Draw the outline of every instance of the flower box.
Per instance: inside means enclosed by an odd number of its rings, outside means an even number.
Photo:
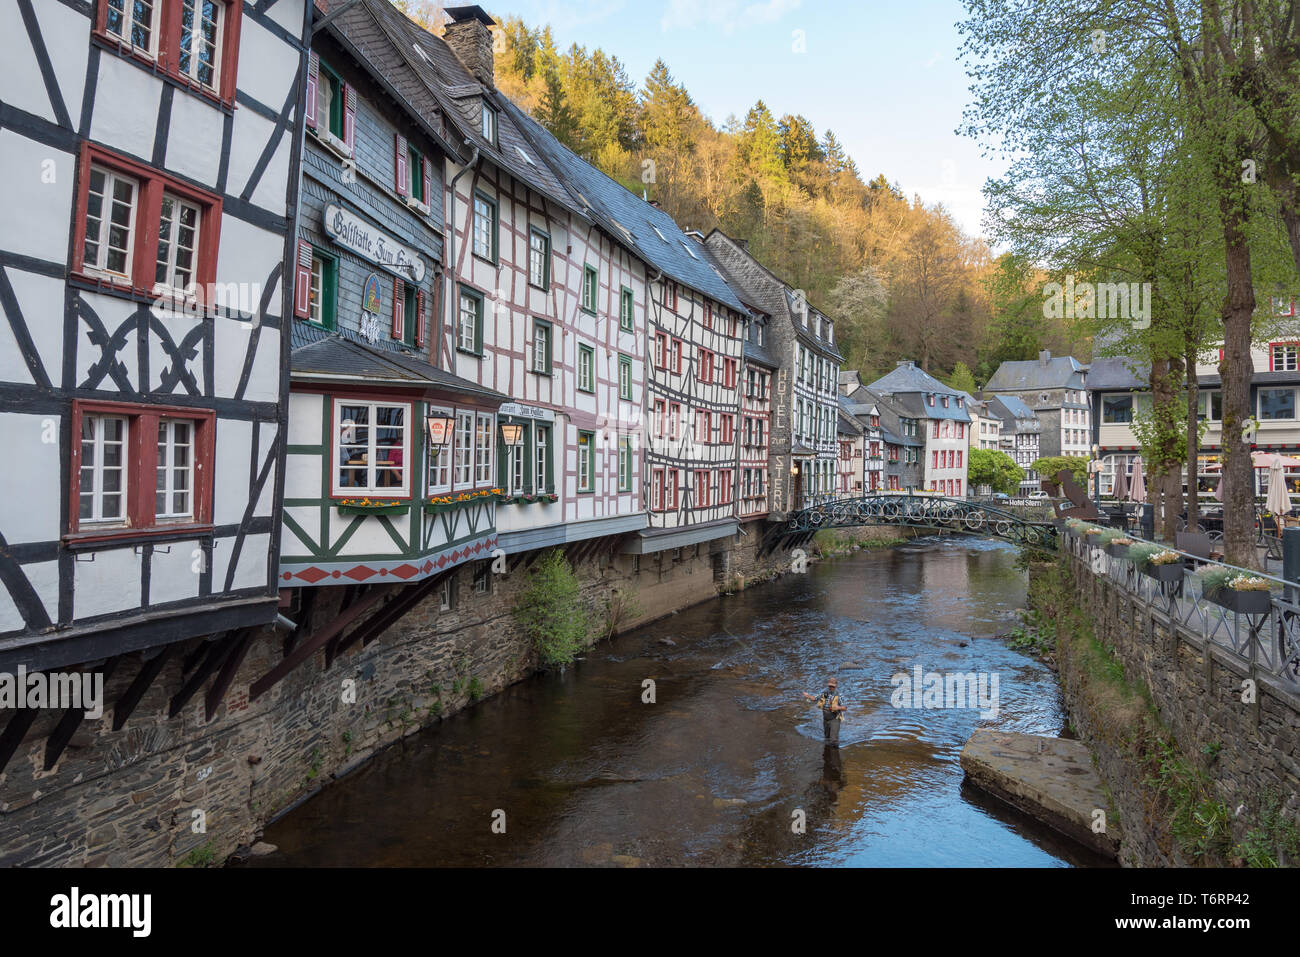
[[[1113,557],[1122,559],[1129,560],[1129,554],[1130,544],[1116,544],[1112,543],[1106,546],[1107,553]]]
[[[1173,563],[1159,564],[1148,562],[1143,569],[1143,573],[1163,583],[1177,583],[1182,581],[1184,570],[1184,565],[1181,560]]]
[[[1263,615],[1268,612],[1271,601],[1270,591],[1237,589],[1224,585],[1217,588],[1203,587],[1202,593],[1205,598],[1235,613],[1250,615]]]
[[[408,502],[335,502],[335,506],[341,514],[350,515],[386,515],[405,514],[409,511],[410,506]]]

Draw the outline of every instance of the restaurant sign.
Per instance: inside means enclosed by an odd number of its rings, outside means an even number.
[[[421,282],[425,271],[425,262],[415,251],[348,211],[334,204],[328,204],[323,213],[323,229],[335,242],[362,257],[405,279],[410,279],[417,283]]]

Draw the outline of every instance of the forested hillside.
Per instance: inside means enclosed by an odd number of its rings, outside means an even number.
[[[935,374],[967,389],[984,381],[1002,360],[1034,357],[1041,348],[1088,357],[1088,347],[1059,321],[1042,318],[1041,278],[1008,257],[993,260],[982,239],[965,235],[944,209],[907,193],[883,173],[867,179],[831,129],[820,130],[806,115],[775,115],[759,97],[743,118],[730,117],[715,126],[661,58],[639,86],[613,52],[576,46],[558,50],[548,26],[532,26],[512,17],[502,21],[495,62],[498,87],[550,129],[562,142],[635,192],[657,201],[685,227],[707,231],[715,227],[746,241],[759,260],[806,294],[812,303],[834,317],[849,368],[859,368],[867,378],[890,369],[899,358],[912,358]],[[430,25],[437,23],[435,3],[397,1],[410,15]]]

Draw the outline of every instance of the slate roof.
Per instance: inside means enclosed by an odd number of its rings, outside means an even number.
[[[797,338],[829,357],[843,361],[843,357],[834,343],[815,335],[813,323],[809,328],[804,328],[801,317],[795,310],[794,289],[755,259],[739,241],[715,228],[707,235],[704,243],[712,260],[728,283],[734,287],[741,298],[753,303],[771,316],[783,316],[789,320]],[[743,262],[767,278],[767,282],[757,283],[745,278],[740,267]],[[826,316],[804,301],[810,316]],[[716,235],[723,246],[708,243]]]
[[[1041,431],[1041,422],[1034,411],[1018,397],[1010,395],[991,396],[988,402],[989,413],[1002,421],[1002,431],[1006,434],[1028,433]],[[1019,425],[1021,420],[1033,423],[1035,427],[1022,430]]]
[[[909,361],[899,363],[895,368],[869,385],[871,391],[878,394],[890,396],[909,417],[920,419],[945,419],[970,423],[971,419],[964,402],[959,406],[952,400],[946,409],[938,398],[932,407],[924,397],[933,394],[938,397],[965,398],[965,393],[945,385]]]
[[[1088,391],[1104,391],[1119,390],[1126,391],[1149,388],[1149,366],[1123,357],[1105,357],[1094,359],[1089,368]]]
[[[770,322],[764,313],[762,319],[756,316],[750,323],[762,323],[769,329],[764,338],[764,344],[760,346],[754,343],[747,334],[744,341],[744,356],[749,361],[757,363],[774,370],[780,368],[780,361],[770,350]]]
[[[1049,356],[1046,360],[1040,359],[1003,362],[985,386],[985,391],[992,392],[1046,390],[1060,389],[1081,390],[1085,388],[1084,374],[1089,368],[1071,356],[1053,357]]]
[[[630,249],[658,272],[745,315],[750,313],[716,267],[701,244],[690,238],[668,214],[630,191],[622,185],[572,152],[507,98],[502,96],[498,100],[512,121],[521,129],[529,144],[555,171],[563,181],[582,215],[600,224],[614,239]]]
[[[462,163],[468,158],[469,150],[477,147],[482,157],[538,191],[552,201],[581,216],[582,212],[554,172],[535,155],[535,151],[513,121],[506,105],[513,106],[506,97],[481,85],[462,65],[445,41],[412,22],[388,0],[360,0],[358,7],[339,18],[349,35],[355,28],[348,18],[368,17],[367,31],[381,34],[387,44],[374,44],[378,57],[377,63],[385,74],[404,65],[425,89],[424,100],[437,106],[455,126],[459,135],[452,138],[469,145],[458,150]],[[498,109],[497,143],[493,144],[483,137],[477,106],[480,96]]]
[[[905,412],[896,402],[896,398],[878,393],[865,386],[854,395],[864,394],[876,405],[887,441],[895,445],[915,447],[922,447],[923,443],[920,437],[904,437],[901,422],[902,417],[917,418],[917,416]]]
[[[291,373],[315,377],[360,378],[389,385],[419,388],[437,388],[462,393],[491,402],[505,402],[508,396],[442,370],[410,353],[389,345],[369,344],[351,330],[328,331],[301,321],[294,321],[290,328]]]

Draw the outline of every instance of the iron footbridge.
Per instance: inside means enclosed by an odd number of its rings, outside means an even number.
[[[824,529],[876,525],[912,527],[999,538],[1015,544],[1055,550],[1059,531],[1054,523],[1035,520],[1008,507],[961,499],[901,494],[873,496],[825,501],[790,513],[782,533],[783,537],[806,535]]]

